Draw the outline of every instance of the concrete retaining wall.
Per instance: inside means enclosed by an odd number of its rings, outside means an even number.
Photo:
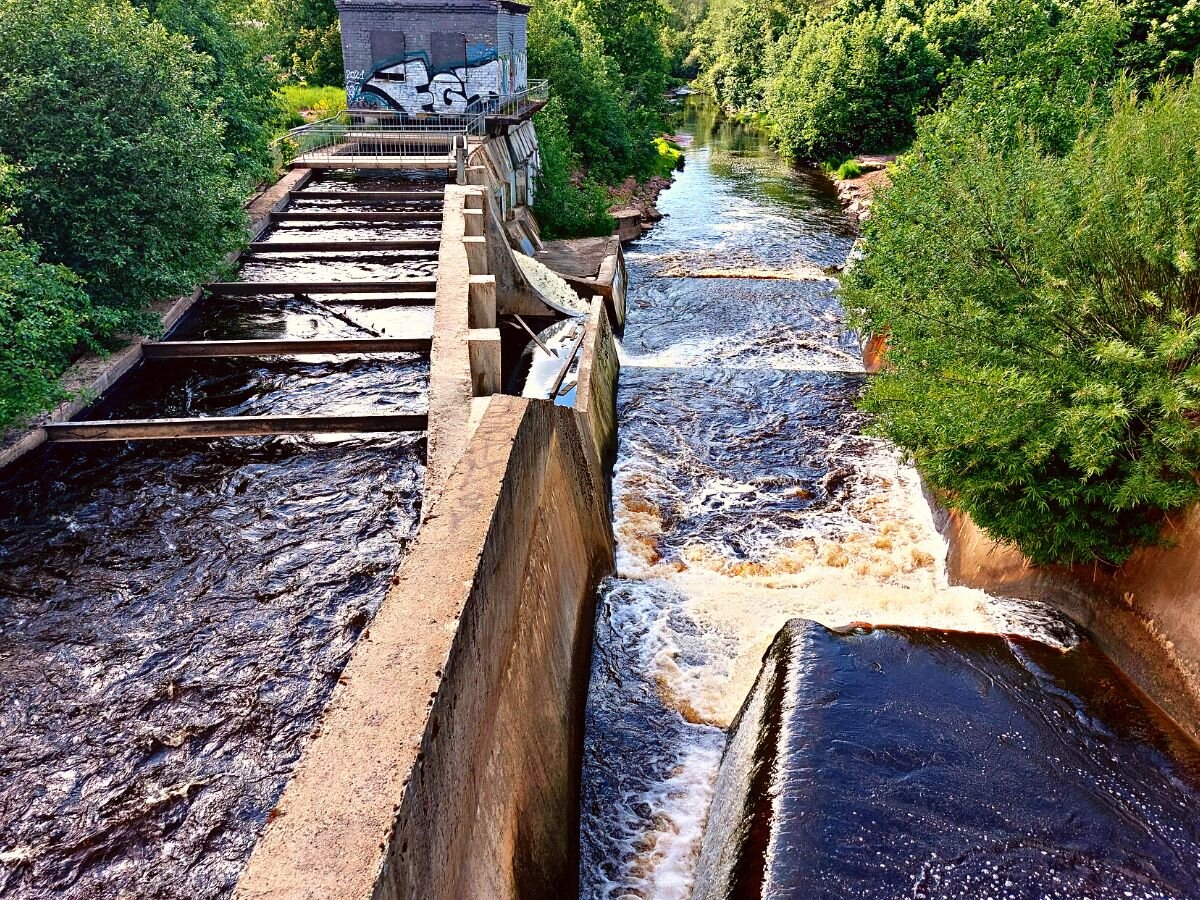
[[[1059,609],[1086,628],[1104,652],[1126,672],[1134,682],[1196,738],[1200,740],[1200,508],[1194,508],[1167,527],[1165,537],[1173,546],[1139,549],[1121,568],[1034,566],[1014,548],[994,543],[967,515],[956,512],[942,515],[941,527],[949,546],[947,565],[951,581],[1002,595],[1045,602]]]
[[[592,441],[575,411],[544,401],[495,396],[417,537],[394,586],[346,668],[323,721],[273,815],[236,892],[241,898],[419,898],[423,900],[495,900],[576,896],[580,764],[595,586],[613,567],[611,529],[604,489],[605,474],[596,463]]]

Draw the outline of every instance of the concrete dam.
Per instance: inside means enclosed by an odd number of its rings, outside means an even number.
[[[944,542],[914,470],[871,432],[855,401],[867,375],[832,289],[856,235],[823,175],[784,165],[760,134],[692,96],[679,111],[688,164],[660,202],[666,220],[625,248],[615,239],[544,243],[529,207],[537,172],[536,95],[527,90],[435,133],[408,119],[418,72],[370,3],[345,0],[357,105],[340,122],[295,134],[288,174],[252,202],[253,234],[232,275],[175,304],[164,337],[117,355],[80,402],[6,452],[0,515],[0,662],[5,676],[0,738],[0,894],[13,897],[466,898],[1147,898],[1200,896],[1200,753],[1195,726],[1105,641],[1053,607],[950,583]],[[476,94],[524,60],[506,3],[475,11],[494,45],[510,38],[507,64],[479,59],[454,76]]]

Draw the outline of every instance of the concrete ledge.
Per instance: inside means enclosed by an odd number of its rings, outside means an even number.
[[[593,298],[581,351],[576,391],[575,408],[581,415],[583,425],[589,437],[599,465],[606,474],[610,471],[616,456],[617,428],[615,407],[620,365],[606,304],[601,297]]]
[[[597,468],[576,411],[547,402],[495,395],[426,521],[391,591],[345,669],[322,723],[282,797],[237,887],[238,898],[298,898],[464,900],[574,897],[578,886],[578,822],[583,720],[596,585],[613,567],[611,529]]]

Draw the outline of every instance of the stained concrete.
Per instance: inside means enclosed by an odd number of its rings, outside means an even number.
[[[241,898],[421,898],[427,900],[573,897],[577,891],[579,781],[594,588],[613,568],[612,539],[602,480],[577,412],[548,402],[495,395],[423,527],[390,593],[347,667],[320,727],[276,809],[236,891]]]
[[[1100,646],[1148,695],[1194,737],[1200,741],[1200,507],[1194,507],[1167,526],[1163,534],[1168,546],[1140,548],[1124,565],[1114,570],[1095,566],[1035,566],[1016,549],[991,540],[965,513],[941,512],[939,525],[949,545],[947,567],[951,581],[1002,595],[1044,602],[1056,607],[1086,628]]]
[[[608,305],[610,325],[620,332],[625,322],[627,276],[621,241],[615,236],[605,237],[585,238],[547,242],[535,258],[558,274],[583,297],[602,296]]]

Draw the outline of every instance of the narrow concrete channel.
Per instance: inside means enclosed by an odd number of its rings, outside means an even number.
[[[435,277],[444,181],[398,175],[363,178],[333,171],[297,190],[244,258],[232,283],[216,286],[118,386],[5,474],[0,499],[0,707],[0,844],[4,849],[0,893],[13,897],[221,897],[229,893],[358,639],[368,627],[417,528],[424,475],[424,432],[354,434],[353,422],[400,422],[425,416],[433,294],[410,289]],[[247,421],[274,423],[280,417],[305,417],[305,427],[334,433],[93,443],[97,427],[117,421]],[[401,337],[426,350],[392,353]]]
[[[855,238],[828,183],[817,174],[788,168],[769,151],[763,134],[723,120],[705,100],[688,100],[683,130],[692,140],[685,170],[659,203],[666,220],[628,252],[630,287],[617,401],[618,445],[613,494],[618,574],[600,590],[587,712],[583,790],[581,896],[587,900],[675,900],[744,897],[1200,897],[1200,751],[1077,630],[1054,611],[947,584],[944,550],[914,471],[868,431],[855,403],[866,375],[826,268],[843,264]],[[776,644],[762,677],[759,667],[781,628],[799,619]],[[857,623],[905,627],[828,632]]]

